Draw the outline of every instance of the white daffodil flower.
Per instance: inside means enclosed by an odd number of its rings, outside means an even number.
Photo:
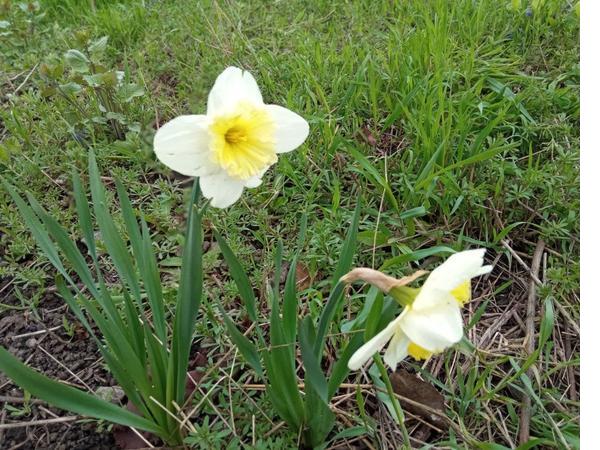
[[[485,249],[475,249],[454,254],[432,272],[421,287],[413,301],[405,306],[401,314],[384,329],[356,351],[347,365],[352,370],[357,370],[389,342],[383,359],[393,371],[399,362],[409,355],[417,360],[426,359],[432,355],[438,353],[460,341],[463,335],[463,324],[460,309],[471,297],[471,278],[488,273],[492,270],[492,265],[483,266]],[[400,281],[371,269],[355,269],[341,279],[350,282],[360,279],[370,283],[387,293],[393,294],[392,289],[403,289],[403,285],[413,280],[414,276]]]
[[[175,171],[184,175],[200,177],[200,186],[203,196],[210,199],[212,206],[223,208],[231,205],[240,198],[244,188],[254,188],[260,185],[262,176],[277,160],[277,154],[294,150],[304,142],[309,132],[308,123],[299,115],[281,106],[264,104],[260,91],[254,78],[250,73],[235,67],[228,67],[218,76],[208,98],[206,115],[185,115],[177,117],[160,127],[154,138],[154,150],[159,160]]]

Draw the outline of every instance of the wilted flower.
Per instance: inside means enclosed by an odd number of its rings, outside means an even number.
[[[200,187],[204,197],[211,199],[211,206],[224,208],[234,203],[241,195],[244,187],[253,188],[261,185],[261,179],[266,170],[277,161],[277,154],[292,151],[303,143],[308,135],[309,129],[308,123],[297,114],[281,106],[265,104],[256,82],[250,73],[235,67],[228,67],[218,76],[208,98],[206,115],[185,115],[177,117],[163,125],[157,132],[154,139],[154,150],[159,160],[172,169],[184,175],[200,177]]]
[[[470,300],[471,292],[470,278],[488,273],[492,270],[492,265],[483,266],[484,248],[460,252],[451,256],[431,273],[419,290],[414,290],[414,300],[407,302],[402,313],[383,330],[357,350],[349,361],[348,366],[351,370],[357,370],[374,354],[379,351],[390,341],[383,360],[394,370],[399,362],[409,355],[418,360],[428,358],[432,355],[438,353],[460,341],[463,335],[463,325],[460,308]],[[398,298],[404,289],[412,290],[403,286],[423,273],[418,273],[406,279],[398,280],[371,269],[356,269],[343,277],[342,281],[351,282],[359,279],[369,282],[385,292]]]

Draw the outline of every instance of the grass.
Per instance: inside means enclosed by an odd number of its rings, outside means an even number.
[[[18,186],[29,189],[61,223],[76,226],[68,175],[74,167],[84,172],[88,148],[93,148],[106,181],[119,178],[150,225],[169,291],[174,291],[188,183],[158,163],[152,156],[151,143],[155,127],[180,114],[204,112],[207,94],[215,78],[228,64],[246,68],[255,75],[266,101],[285,105],[308,119],[312,130],[305,145],[281,159],[258,189],[246,191],[241,201],[227,211],[209,210],[204,225],[219,228],[249,271],[253,285],[266,289],[277,241],[295,242],[302,210],[307,210],[310,227],[301,260],[312,284],[304,292],[302,303],[315,316],[323,303],[318,290],[332,274],[342,240],[358,197],[364,206],[356,265],[383,266],[394,276],[409,273],[417,267],[431,268],[444,253],[425,251],[433,247],[487,246],[497,266],[493,276],[479,283],[468,313],[473,326],[466,334],[478,351],[451,351],[424,364],[405,363],[445,394],[450,418],[461,432],[435,433],[422,439],[436,446],[496,448],[516,446],[522,393],[532,396],[531,435],[550,448],[578,447],[578,366],[579,266],[579,21],[573,2],[553,0],[532,2],[455,1],[316,1],[312,2],[104,1],[45,0],[38,9],[23,11],[16,2],[0,2],[0,52],[0,174]],[[203,404],[194,442],[198,448],[248,445],[260,435],[255,448],[294,447],[297,438],[278,425],[262,392],[237,389],[253,380],[243,373],[237,380],[221,381],[211,404]],[[121,103],[124,133],[118,140],[110,121],[103,123],[96,92],[88,91],[69,97],[47,93],[48,83],[40,73],[41,64],[59,65],[67,49],[82,49],[81,40],[109,37],[102,65],[123,71],[127,81],[144,87],[144,95]],[[6,193],[0,191],[0,295],[32,300],[54,280],[47,261],[39,254]],[[523,324],[528,275],[508,247],[528,264],[538,239],[547,243],[536,327],[550,326],[550,337],[539,345],[533,380],[524,372]],[[338,430],[367,423],[361,439],[376,447],[394,443],[400,432],[371,394],[364,392],[367,413],[379,418],[363,417],[354,394],[342,402]],[[234,318],[242,315],[233,282],[227,277],[218,247],[212,246],[206,257],[208,303],[222,303]],[[212,363],[232,348],[221,325],[208,319],[217,309],[201,313],[197,331]],[[361,308],[364,293],[353,292],[345,312],[350,317]],[[227,360],[226,374],[243,367],[240,358]],[[56,78],[62,86],[72,80],[66,67]],[[548,298],[557,313],[543,321]],[[207,390],[224,375],[218,369],[207,382]],[[371,381],[359,373],[349,381],[359,384]]]

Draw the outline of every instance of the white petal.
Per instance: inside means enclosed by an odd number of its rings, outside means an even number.
[[[261,185],[262,184],[262,180],[260,177],[256,176],[252,177],[249,178],[249,179],[245,181],[245,187],[250,188],[255,188]]]
[[[154,139],[154,151],[161,162],[173,170],[184,175],[193,176],[199,176],[216,171],[216,165],[210,160],[209,139],[207,128],[208,121],[205,115],[184,115],[175,118],[163,125],[156,133]]]
[[[249,102],[253,104],[259,105],[263,104],[262,96],[254,77],[248,72],[236,67],[227,67],[217,78],[214,85],[209,94],[207,106],[207,115],[212,117],[226,112],[235,108],[239,102]]]
[[[200,186],[202,193],[205,198],[211,199],[211,206],[219,208],[225,208],[233,204],[240,198],[246,181],[232,178],[224,171],[215,173],[200,177]]]
[[[425,349],[432,352],[437,353],[442,351],[446,348],[460,341],[463,335],[463,326],[460,308],[455,300],[448,294],[445,305],[439,305],[435,308],[416,311],[412,309],[405,315],[404,319],[399,326],[412,342]]]
[[[262,170],[256,175],[252,177],[251,177],[245,181],[245,187],[250,188],[255,188],[261,185],[262,183],[262,177],[268,169],[270,167],[268,167]]]
[[[384,360],[386,364],[390,367],[392,371],[395,371],[397,364],[405,358],[408,354],[408,346],[410,342],[408,338],[401,330],[397,330],[392,339],[384,355]]]
[[[442,264],[433,270],[423,285],[420,292],[413,305],[414,310],[422,310],[434,307],[445,299],[445,293],[449,293],[458,286],[474,277],[488,273],[492,270],[492,266],[483,266],[485,249],[474,249],[460,252],[453,254]]]
[[[348,363],[348,368],[351,370],[358,370],[362,365],[368,361],[371,356],[381,350],[394,334],[397,330],[398,325],[404,314],[404,311],[400,316],[388,324],[388,326],[375,336],[364,344],[353,354]]]
[[[283,153],[291,151],[300,146],[306,139],[309,133],[309,126],[307,121],[299,115],[281,106],[275,105],[265,105],[266,108],[275,122],[275,148],[277,153]]]

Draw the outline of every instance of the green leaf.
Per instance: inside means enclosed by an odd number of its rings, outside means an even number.
[[[377,295],[375,300],[367,315],[364,336],[365,336],[365,340],[369,340],[377,334],[382,312],[383,308],[383,295]]]
[[[296,341],[298,304],[296,288],[296,269],[298,258],[297,255],[290,265],[285,284],[282,313],[282,325],[287,337],[289,343],[293,343]]]
[[[326,305],[321,314],[318,324],[318,330],[315,342],[315,353],[320,356],[323,352],[325,343],[325,338],[331,322],[340,302],[343,297],[343,293],[346,285],[342,282],[339,282],[330,295]]]
[[[380,187],[385,192],[385,197],[393,208],[395,210],[400,213],[397,201],[389,184],[379,172],[363,154],[357,149],[349,145],[348,150],[351,155],[359,164],[363,170],[360,172],[374,184]]]
[[[495,234],[493,241],[494,245],[498,243],[508,235],[514,228],[518,226],[527,223],[525,222],[515,222],[505,227],[497,234]]]
[[[229,335],[231,339],[238,349],[244,358],[261,378],[264,377],[259,354],[255,346],[245,335],[240,332],[221,305],[217,305],[220,311]]]
[[[329,399],[327,382],[320,366],[320,359],[314,353],[314,348],[315,330],[310,316],[306,316],[302,321],[299,332],[299,340],[303,363],[305,367],[305,382],[310,384],[322,401],[327,404]]]
[[[75,49],[70,49],[64,55],[66,63],[75,71],[81,73],[87,73],[89,70],[89,65],[90,61],[83,53]]]
[[[153,318],[153,322],[154,328],[161,342],[166,343],[167,337],[165,315],[160,277],[155,257],[147,228],[144,223],[142,228],[144,232],[144,240],[140,233],[140,229],[132,206],[129,198],[121,182],[116,179],[116,185],[122,213],[136,261],[149,299]]]
[[[196,177],[188,210],[188,219],[186,237],[183,252],[183,259],[176,311],[173,329],[172,344],[168,370],[169,378],[167,386],[168,392],[167,405],[170,405],[173,399],[181,406],[184,399],[187,367],[192,340],[199,308],[202,296],[203,280],[202,258],[203,252],[203,236],[201,219],[206,203],[201,211],[196,206],[199,195],[199,181]]]
[[[47,230],[53,238],[83,283],[94,297],[98,297],[100,295],[96,287],[96,283],[83,256],[73,241],[72,241],[67,233],[54,218],[49,215],[39,204],[31,194],[27,194],[28,199],[33,210],[43,222]]]
[[[356,333],[350,340],[341,353],[338,351],[338,359],[334,364],[329,377],[328,386],[328,399],[330,400],[335,394],[340,385],[347,377],[350,371],[348,367],[348,362],[352,356],[364,342],[363,333]]]
[[[2,347],[0,347],[0,370],[23,389],[54,406],[79,414],[106,420],[123,425],[145,430],[160,435],[161,431],[155,424],[118,406],[71,387],[50,379],[31,369],[18,360]]]
[[[239,261],[225,241],[218,232],[214,232],[215,236],[222,253],[229,268],[229,271],[236,284],[239,293],[245,305],[248,315],[252,321],[257,321],[256,299],[249,279],[246,273],[243,269]]]
[[[131,102],[134,98],[143,96],[145,92],[143,87],[135,83],[129,83],[122,86],[119,90],[119,97],[126,103]]]
[[[99,74],[85,75],[81,76],[89,86],[94,88],[99,87],[101,87],[104,83],[104,74],[100,73]]]
[[[303,436],[305,442],[309,448],[319,448],[325,441],[335,423],[335,416],[330,409],[327,403],[322,400],[310,383],[307,383],[305,390],[305,395],[306,409],[307,413]]]
[[[538,351],[542,351],[543,347],[550,337],[551,337],[554,326],[555,318],[554,310],[553,297],[549,295],[544,301],[544,312],[542,320],[540,324],[540,328],[538,346]]]
[[[332,282],[332,286],[335,286],[338,282],[340,278],[350,270],[356,248],[356,239],[360,217],[361,206],[360,201],[360,197],[358,197],[351,224],[347,232],[340,254],[340,258],[333,276]]]
[[[0,179],[5,188],[16,204],[20,213],[38,245],[52,264],[64,278],[70,280],[70,276],[66,271],[60,259],[56,248],[50,239],[43,225],[31,209],[16,192],[14,188],[8,183],[4,179]]]
[[[298,429],[304,421],[305,410],[297,383],[295,352],[295,343],[288,342],[287,337],[283,330],[282,323],[279,312],[279,305],[275,300],[272,305],[270,320],[270,349],[263,352],[263,358],[266,364],[268,380],[272,387],[272,393],[276,396],[280,397],[285,404],[285,408],[291,416],[292,420],[291,424]]]
[[[92,42],[88,47],[88,50],[92,57],[97,59],[98,58],[103,54],[107,46],[108,38],[108,36],[104,36]]]
[[[86,194],[83,190],[81,180],[76,171],[73,171],[72,182],[73,180],[73,190],[79,223],[88,250],[96,266],[99,270],[95,243],[95,239],[88,199]]]
[[[141,305],[141,295],[139,285],[139,278],[136,272],[127,248],[109,212],[105,189],[101,181],[94,154],[91,150],[89,153],[89,168],[90,186],[96,220],[98,225],[107,250],[113,261],[120,278],[129,288],[136,301]]]
[[[69,82],[65,84],[61,84],[58,86],[61,91],[65,94],[70,95],[75,95],[82,91],[82,86],[74,82]]]
[[[455,250],[449,247],[445,246],[435,246],[427,248],[413,251],[406,254],[400,255],[386,260],[380,268],[381,271],[393,266],[405,264],[405,263],[422,259],[435,255],[442,253],[455,253]]]

